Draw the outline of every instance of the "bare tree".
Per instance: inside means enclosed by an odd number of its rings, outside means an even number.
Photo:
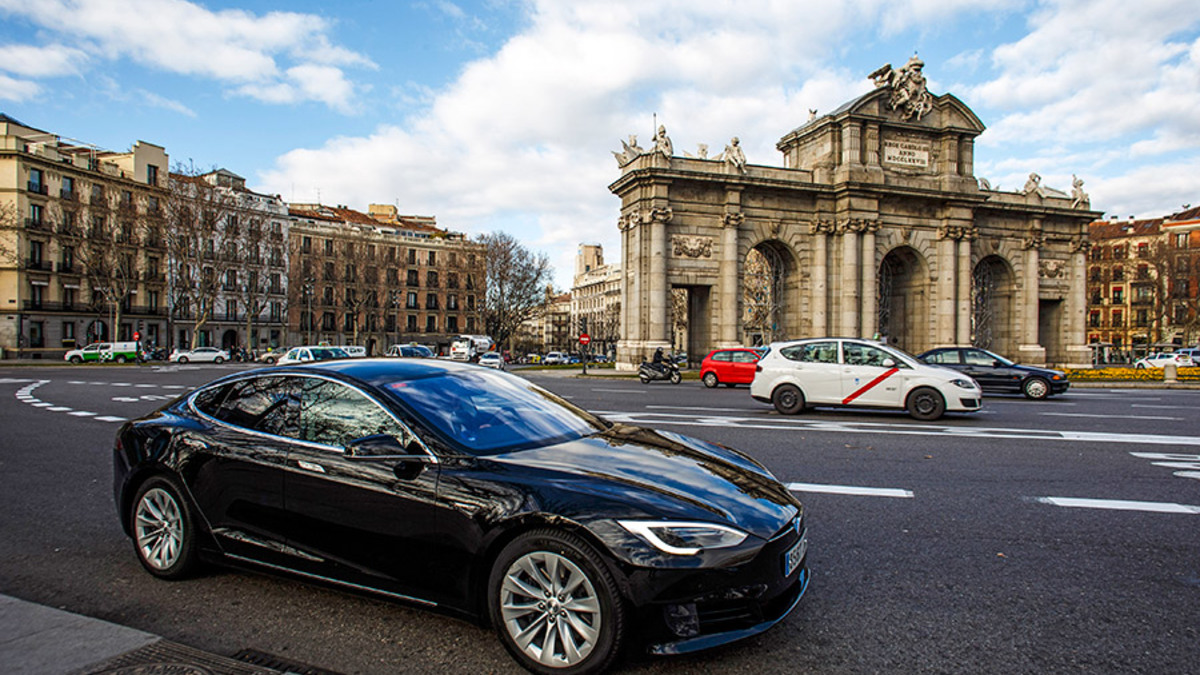
[[[341,278],[344,296],[342,305],[346,316],[344,328],[350,335],[350,344],[359,344],[360,334],[365,328],[374,333],[378,332],[378,310],[380,306],[378,269],[376,257],[377,248],[371,239],[371,230],[361,227],[354,227],[348,231],[337,254],[337,264],[342,273]]]
[[[511,340],[520,325],[534,316],[545,302],[545,289],[550,281],[552,271],[547,254],[532,254],[511,235],[502,232],[480,235],[477,241],[486,246],[486,294],[481,312],[486,330],[496,343],[512,347]]]
[[[138,286],[139,268],[137,261],[140,243],[149,231],[147,219],[139,216],[131,194],[127,192],[117,196],[117,207],[115,216],[95,208],[97,199],[106,199],[104,194],[93,195],[93,208],[90,220],[76,233],[60,222],[60,231],[68,231],[63,240],[75,244],[75,259],[80,265],[91,295],[90,302],[94,310],[101,311],[107,309],[112,319],[112,334],[109,339],[119,340],[122,314]]]
[[[0,204],[0,264],[9,265],[16,264],[18,260],[20,231],[18,218],[15,204]]]

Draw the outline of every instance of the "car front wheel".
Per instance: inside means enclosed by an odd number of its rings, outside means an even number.
[[[71,357],[69,361],[70,361],[71,364],[78,364],[82,362],[82,358],[76,355]]]
[[[940,418],[945,410],[945,402],[940,393],[934,389],[927,387],[922,387],[913,391],[909,396],[907,404],[907,409],[911,417],[920,420],[935,420]]]
[[[217,357],[213,360],[215,364],[219,364],[223,363],[224,359],[221,357]]]
[[[151,574],[166,579],[178,579],[186,577],[193,571],[197,563],[194,527],[194,520],[181,492],[172,481],[164,477],[155,477],[146,481],[138,491],[130,517],[135,548],[140,562]]]
[[[805,399],[803,394],[799,388],[791,384],[784,384],[777,388],[772,395],[772,401],[778,412],[787,415],[791,415],[799,413],[803,411],[805,406]]]
[[[1038,400],[1047,398],[1050,394],[1050,387],[1048,382],[1041,378],[1031,378],[1026,380],[1022,387],[1024,395],[1028,398]]]
[[[626,611],[615,581],[598,552],[584,540],[572,534],[546,529],[525,533],[506,546],[497,558],[490,575],[488,596],[491,621],[505,647],[522,666],[535,673],[598,673],[608,668],[618,657],[625,641]]]
[[[704,374],[702,380],[705,386],[709,388],[714,388],[718,386],[719,382],[718,378],[715,373],[710,371],[710,372]]]
[[[188,363],[189,359],[185,356],[180,356],[178,359],[178,363],[183,364],[184,364]]]

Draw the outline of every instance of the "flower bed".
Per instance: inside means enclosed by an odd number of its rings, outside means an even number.
[[[1152,368],[1138,369],[1131,367],[1110,367],[1099,368],[1066,369],[1067,377],[1073,381],[1164,381],[1164,368]],[[1200,366],[1177,368],[1177,380],[1182,381],[1200,382]]]

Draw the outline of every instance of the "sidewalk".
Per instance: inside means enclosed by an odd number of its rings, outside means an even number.
[[[250,652],[238,654],[236,659],[205,652],[165,640],[159,636],[108,622],[40,605],[0,594],[0,670],[7,675],[94,675],[128,673],[169,673],[181,675],[274,675],[287,674],[336,675],[330,671],[302,665],[283,663],[268,655]]]

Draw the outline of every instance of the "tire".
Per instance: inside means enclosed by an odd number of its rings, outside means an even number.
[[[77,356],[72,356],[69,360],[70,363],[74,365],[78,365],[78,364],[82,363],[82,358],[76,355]]]
[[[796,386],[792,384],[783,384],[775,389],[772,395],[772,402],[777,411],[782,414],[789,415],[797,414],[803,411],[805,407],[805,398],[803,392]]]
[[[1146,368],[1145,364],[1140,363],[1135,365],[1135,369],[1140,369],[1138,370],[1144,369]]]
[[[173,580],[185,578],[193,573],[198,564],[196,541],[195,521],[189,506],[175,482],[165,477],[157,476],[149,479],[140,487],[129,514],[130,528],[137,557],[146,570],[157,577]]]
[[[718,378],[714,372],[710,371],[705,373],[702,379],[704,385],[709,388],[714,388],[718,386],[719,382]]]
[[[682,377],[680,372],[677,370],[671,373],[670,378],[670,382],[677,385],[682,381]]]
[[[1022,386],[1022,392],[1028,399],[1040,400],[1048,398],[1051,394],[1051,389],[1049,384],[1044,378],[1034,377],[1026,380]]]
[[[189,361],[188,357],[184,356],[180,356],[177,362],[181,364],[185,364],[189,362]]]
[[[643,373],[639,373],[639,377],[640,381],[644,384],[648,384],[650,382],[650,378],[646,375]]]
[[[520,665],[534,673],[578,675],[601,672],[611,666],[620,655],[626,639],[626,608],[615,581],[600,554],[583,539],[569,533],[544,529],[524,533],[508,544],[496,558],[488,583],[488,602],[491,621],[503,645]],[[562,649],[567,641],[574,649]]]
[[[267,364],[271,365],[275,365],[277,361],[278,360],[274,357],[268,357],[265,361]]]
[[[126,363],[127,361],[126,357],[124,355],[120,355],[116,357],[116,362],[122,364]]]
[[[941,394],[935,389],[928,387],[919,387],[909,394],[906,406],[910,416],[916,419],[925,421],[938,420],[945,412],[945,402]]]
[[[213,360],[215,364],[219,364],[223,363],[224,359],[221,357],[217,357]]]

